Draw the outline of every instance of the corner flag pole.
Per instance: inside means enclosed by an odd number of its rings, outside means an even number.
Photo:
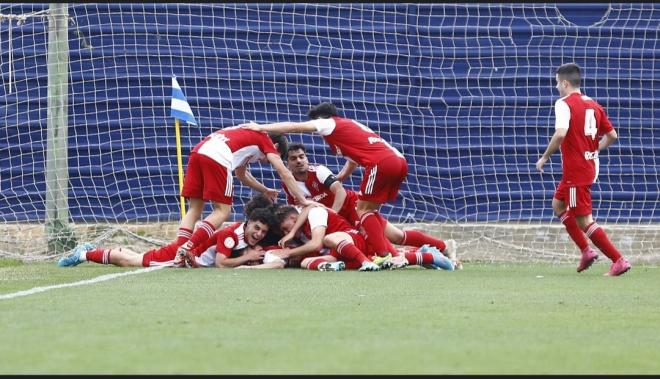
[[[190,107],[181,88],[178,83],[175,76],[172,76],[172,83],[171,116],[175,118],[175,127],[178,171],[179,187],[181,207],[180,206],[182,219],[185,215],[185,199],[181,193],[183,186],[183,169],[180,136],[180,120],[183,120],[190,124],[197,126],[197,123]]]
[[[180,135],[180,122],[178,118],[175,118],[175,125],[176,147],[177,156],[178,176],[179,184],[181,217],[183,218],[186,214],[185,205],[185,199],[181,193],[183,186],[183,169],[181,148]]]

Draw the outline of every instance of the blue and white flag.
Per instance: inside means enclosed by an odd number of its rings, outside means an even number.
[[[197,123],[190,107],[181,88],[178,83],[176,77],[172,76],[172,88],[171,111],[171,116],[187,122],[188,124],[197,125]]]

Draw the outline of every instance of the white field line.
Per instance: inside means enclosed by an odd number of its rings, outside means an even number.
[[[41,287],[37,287],[30,289],[7,294],[0,295],[0,300],[5,300],[19,297],[32,295],[38,293],[49,291],[49,290],[76,286],[92,284],[110,280],[124,276],[145,273],[161,269],[169,266],[154,266],[146,268],[127,272],[108,274],[100,276],[95,278],[74,282]]]

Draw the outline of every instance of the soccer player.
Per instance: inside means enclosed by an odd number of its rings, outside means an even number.
[[[286,158],[287,166],[297,180],[299,188],[303,191],[306,197],[318,202],[333,210],[341,216],[348,220],[353,227],[360,228],[356,210],[358,196],[354,191],[346,190],[333,172],[323,165],[309,163],[304,144],[293,144],[288,146]],[[412,230],[402,230],[385,220],[385,235],[388,241],[395,244],[419,247],[426,245],[434,246],[453,261],[459,269],[463,266],[457,258],[457,243],[453,240],[443,241],[420,231]],[[290,205],[295,203],[293,196],[289,194],[286,184],[282,182],[282,186],[287,196],[287,201]],[[394,247],[388,246],[390,252]]]
[[[562,166],[562,178],[556,189],[552,202],[554,212],[564,225],[569,235],[579,248],[582,255],[576,272],[581,272],[589,268],[599,256],[589,245],[585,235],[613,262],[606,276],[618,276],[628,271],[632,267],[612,243],[603,229],[592,218],[591,187],[598,177],[599,167],[599,152],[613,143],[618,137],[603,108],[596,101],[581,93],[580,88],[581,74],[579,66],[573,62],[559,66],[556,72],[556,87],[561,97],[555,103],[555,131],[545,151],[536,163],[536,168],[540,171],[555,151],[561,148]]]
[[[327,207],[311,205],[300,211],[294,206],[287,205],[281,207],[276,211],[275,215],[281,231],[284,236],[280,241],[280,246],[285,247],[291,239],[296,238],[304,243],[299,246],[271,251],[271,253],[285,260],[293,258],[301,259],[303,263],[308,258],[325,255],[324,247],[336,248],[334,245],[326,245],[328,235],[338,232],[350,232],[358,237],[359,233],[352,228],[345,219]],[[359,237],[347,240],[338,250],[339,256],[348,254],[352,256],[362,256],[359,271],[378,271],[380,267],[367,258],[362,251],[354,243]],[[406,263],[402,258],[393,262],[396,268],[405,267]]]
[[[312,107],[308,114],[310,121],[304,122],[284,122],[260,125],[253,123],[240,125],[251,130],[278,133],[305,132],[318,132],[336,154],[347,158],[347,162],[337,176],[340,181],[352,173],[355,168],[359,165],[365,168],[357,203],[357,214],[366,234],[369,244],[373,246],[378,256],[385,257],[391,252],[392,256],[397,255],[396,251],[390,252],[384,232],[386,222],[378,212],[382,204],[396,199],[401,184],[406,178],[408,170],[407,162],[401,153],[367,126],[351,119],[340,117],[334,104],[328,102]],[[286,184],[293,191],[292,185]]]
[[[245,222],[239,222],[217,231],[209,238],[193,250],[188,252],[190,267],[233,267],[243,264],[253,264],[263,258],[264,251],[252,250],[245,254],[240,254],[244,248],[257,245],[263,238],[274,223],[273,209],[265,208],[258,208],[252,211]],[[73,253],[60,259],[57,265],[62,267],[75,266],[86,261],[95,262],[101,264],[110,264],[122,267],[179,266],[176,260],[177,248],[171,244],[155,249],[150,250],[142,254],[126,248],[98,248],[90,243],[85,243],[76,248]]]
[[[281,154],[286,151],[286,139],[276,136],[269,137],[266,133],[253,131],[238,127],[228,127],[212,133],[197,144],[190,153],[181,195],[189,200],[189,209],[179,225],[182,233],[189,233],[200,218],[206,201],[211,201],[213,209],[187,241],[179,246],[177,254],[183,256],[210,237],[229,217],[231,210],[233,190],[232,175],[234,171],[242,183],[272,198],[276,196],[278,191],[266,187],[255,179],[246,168],[249,163],[257,161],[268,161],[275,169],[283,181],[291,187],[295,186],[295,179],[282,161]],[[298,188],[292,188],[292,194],[303,206],[310,203]],[[276,138],[277,148],[272,142]],[[283,151],[278,152],[277,147]]]
[[[292,173],[297,182],[298,186],[306,197],[320,203],[333,210],[354,225],[359,221],[356,210],[357,198],[357,194],[353,191],[345,190],[342,184],[336,177],[326,166],[318,164],[310,164],[303,144],[292,144],[288,146],[286,157],[286,163],[288,168]],[[282,182],[283,191],[285,191],[288,204],[295,204],[295,200],[288,188],[286,183]]]

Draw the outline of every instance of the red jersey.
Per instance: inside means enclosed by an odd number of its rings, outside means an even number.
[[[279,154],[272,141],[267,133],[255,131],[234,126],[219,130],[207,136],[194,147],[192,151],[208,156],[223,166],[231,170],[241,166],[264,158],[267,153]]]
[[[594,100],[579,93],[572,93],[567,96],[557,100],[555,104],[556,128],[568,128],[568,131],[560,146],[562,158],[563,181],[572,186],[591,185],[597,178],[599,169],[598,148],[600,137],[614,129],[603,108]]]
[[[209,267],[215,265],[216,253],[224,254],[227,258],[233,257],[233,253],[238,252],[244,249],[248,246],[244,238],[245,222],[237,222],[224,228],[218,230],[209,238],[203,243],[191,251],[197,258],[197,263],[201,266]]]
[[[302,192],[306,199],[310,199],[331,208],[335,199],[334,193],[330,190],[330,186],[336,181],[334,174],[326,167],[322,165],[310,165],[306,181],[297,181],[298,187]],[[355,222],[357,217],[355,210],[357,199],[357,194],[349,190],[345,190],[347,194],[341,209],[338,213],[351,222]],[[294,205],[295,200],[285,183],[281,182],[282,187],[286,194],[287,203]]]
[[[317,119],[313,121],[319,133],[329,145],[333,152],[338,155],[347,157],[363,167],[368,167],[373,166],[382,160],[391,156],[395,156],[403,158],[402,154],[368,127],[354,120],[334,116],[328,119]]]
[[[326,235],[336,232],[347,232],[353,229],[346,219],[335,212],[333,210],[321,207],[317,207],[310,210],[308,218],[302,228],[302,233],[305,238],[302,238],[304,243],[311,239],[312,235],[311,233],[312,229],[318,226],[326,226]]]

